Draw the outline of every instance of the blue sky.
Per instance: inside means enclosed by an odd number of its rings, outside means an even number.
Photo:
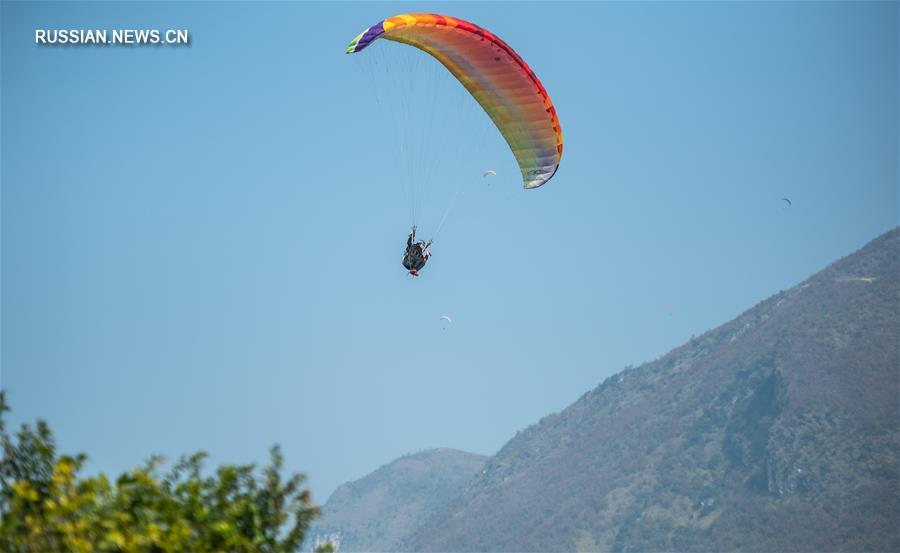
[[[2,3],[2,385],[13,405],[12,423],[44,417],[56,431],[62,450],[89,452],[91,471],[122,472],[155,452],[170,456],[207,449],[215,462],[262,462],[271,443],[282,443],[290,469],[309,472],[316,499],[404,453],[437,446],[491,454],[517,431],[571,402],[626,365],[650,360],[804,278],[898,224],[898,3],[339,3]],[[540,77],[558,109],[566,145],[559,173],[541,190],[521,192],[512,156],[481,114],[435,67],[423,66],[435,85],[434,130],[411,143],[434,168],[431,225],[456,189],[459,195],[421,279],[407,280],[399,263],[410,219],[399,181],[397,128],[389,109],[399,97],[374,100],[372,86],[404,94],[384,78],[403,68],[359,64],[406,57],[396,49],[345,56],[347,42],[386,16],[416,11],[446,13],[486,26],[519,51]],[[188,28],[191,47],[37,47],[36,28]],[[499,173],[488,185],[480,173],[488,167]],[[420,94],[409,105],[428,105]]]

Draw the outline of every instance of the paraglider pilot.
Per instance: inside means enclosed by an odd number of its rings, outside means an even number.
[[[424,267],[431,255],[428,249],[432,242],[430,239],[427,243],[424,241],[415,241],[416,226],[413,226],[408,236],[406,251],[403,260],[403,265],[409,272],[412,276],[418,276],[418,272]]]

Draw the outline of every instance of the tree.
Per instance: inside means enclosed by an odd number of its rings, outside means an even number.
[[[302,473],[283,478],[283,455],[277,445],[270,449],[270,462],[259,470],[253,465],[222,465],[210,473],[204,470],[205,453],[201,452],[181,458],[169,471],[163,472],[164,460],[157,456],[112,481],[102,474],[91,477],[80,476],[86,455],[58,455],[52,433],[44,421],[38,421],[34,428],[26,424],[13,436],[6,431],[3,415],[8,410],[4,393],[0,390],[0,550],[11,553],[102,552],[143,553],[185,552],[284,553],[297,551],[313,518],[318,515]]]

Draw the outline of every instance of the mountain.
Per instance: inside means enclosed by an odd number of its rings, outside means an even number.
[[[443,448],[429,450],[402,457],[355,481],[341,485],[331,495],[322,509],[322,516],[313,526],[308,534],[311,538],[310,548],[327,540],[335,543],[341,552],[366,551],[392,551],[416,527],[421,524],[425,515],[437,511],[443,503],[460,492],[463,487],[482,467],[487,457],[452,449]]]
[[[516,434],[451,500],[432,502],[439,506],[399,544],[402,550],[423,551],[900,551],[900,490],[897,471],[900,434],[900,230],[894,229],[800,284],[763,301],[734,320],[696,338],[655,361],[616,374],[563,410]],[[400,482],[383,483],[373,498],[353,508],[355,529],[370,523],[381,529],[391,517],[403,518],[394,537],[410,530],[405,499],[383,496]],[[428,512],[416,493],[415,517]],[[350,509],[349,496],[341,496],[342,509]],[[367,549],[378,550],[383,542],[369,542]],[[460,477],[478,465],[474,459]]]

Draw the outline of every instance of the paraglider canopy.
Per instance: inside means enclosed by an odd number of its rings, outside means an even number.
[[[386,19],[360,33],[348,46],[347,54],[360,52],[380,38],[410,45],[426,52],[447,68],[474,98],[489,116],[508,144],[519,164],[525,189],[540,187],[552,178],[558,169],[562,152],[562,134],[556,111],[544,87],[526,62],[507,44],[491,32],[461,19],[439,14],[404,14]]]

